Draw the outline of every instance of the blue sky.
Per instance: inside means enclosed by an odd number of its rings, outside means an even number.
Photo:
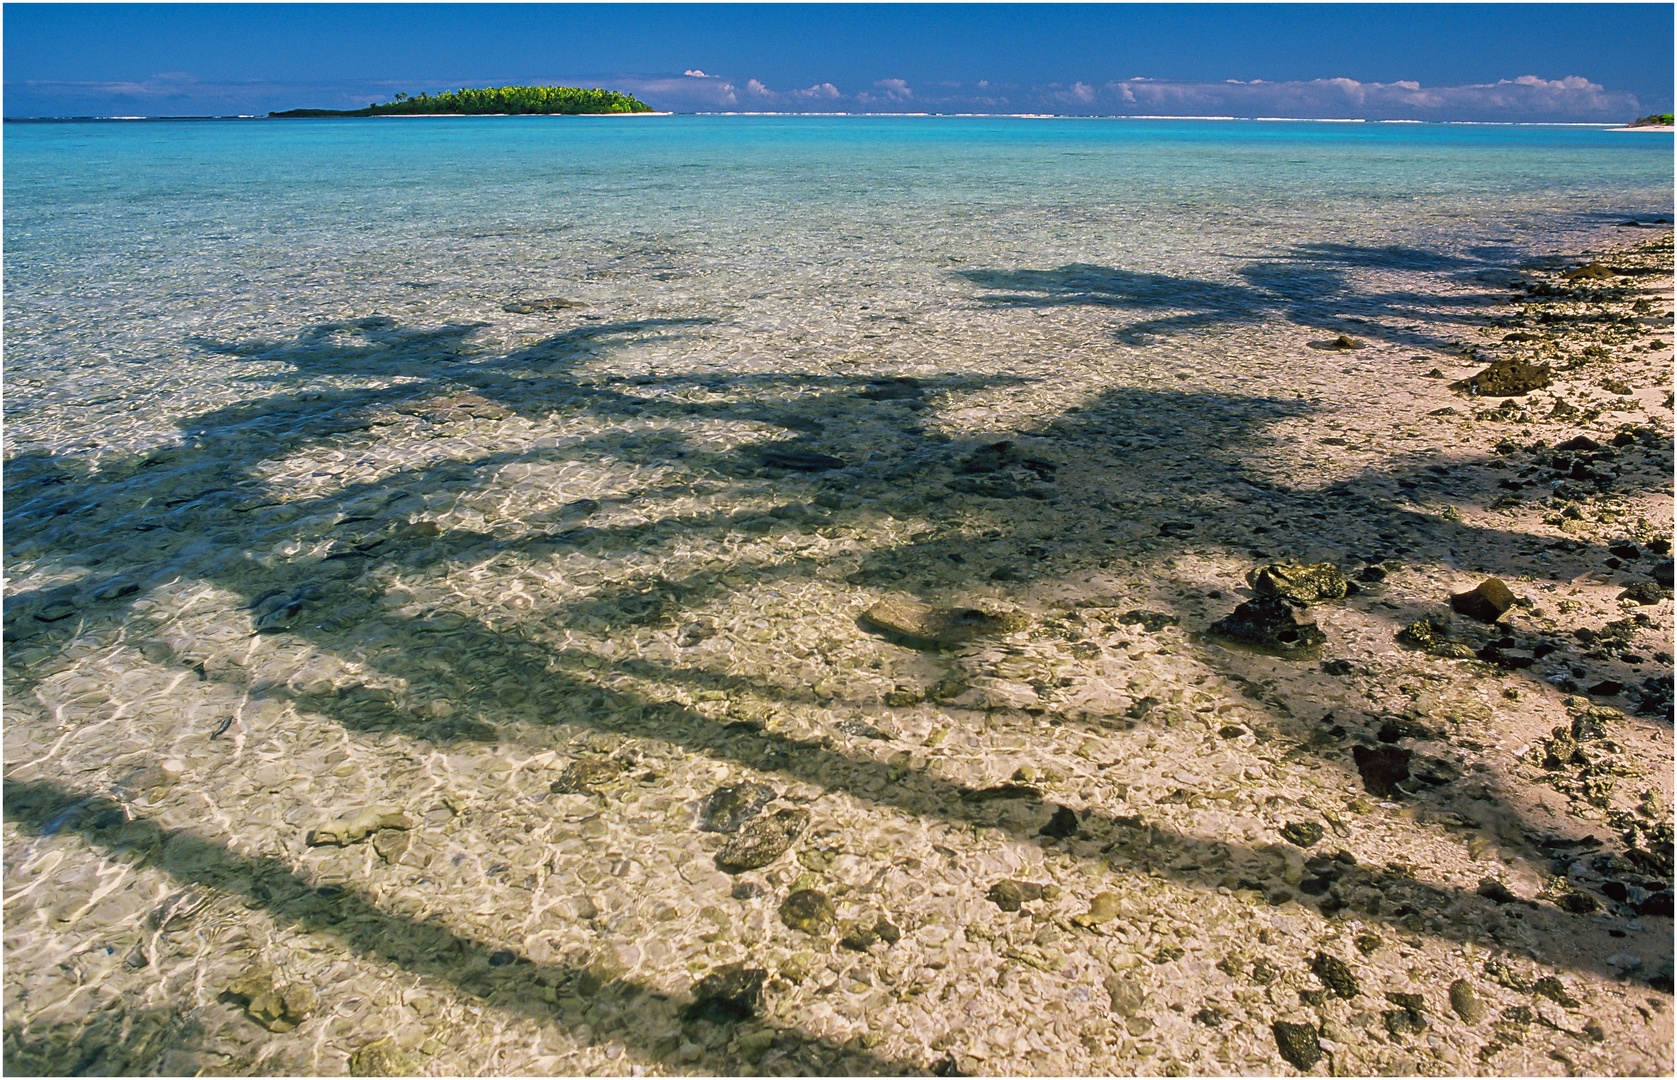
[[[1616,121],[1673,107],[1673,5],[1310,5],[71,5],[10,3],[4,7],[5,115],[222,115],[299,107],[356,107],[397,93],[515,83],[586,85],[625,90],[660,108],[678,111],[908,111],[1402,118],[1443,120]]]

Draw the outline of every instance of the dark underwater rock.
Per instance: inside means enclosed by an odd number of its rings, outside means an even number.
[[[1211,625],[1208,632],[1217,637],[1288,659],[1314,659],[1326,637],[1314,621],[1277,596],[1261,596],[1238,606],[1229,616]]]

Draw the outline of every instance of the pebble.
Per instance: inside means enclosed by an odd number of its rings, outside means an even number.
[[[309,832],[305,838],[308,846],[338,845],[342,846],[357,842],[382,829],[408,830],[414,827],[414,822],[399,806],[382,805],[368,807],[339,817]]]
[[[694,1000],[684,1011],[685,1018],[706,1020],[716,1023],[735,1023],[753,1018],[762,1001],[767,972],[763,969],[749,967],[743,962],[735,962],[715,968],[694,984],[692,992]]]
[[[351,1054],[349,1061],[349,1076],[356,1077],[394,1076],[400,1077],[413,1075],[416,1066],[409,1056],[397,1046],[394,1037],[387,1036],[362,1046]]]
[[[1359,994],[1361,989],[1360,982],[1346,962],[1323,952],[1318,952],[1313,961],[1311,969],[1324,986],[1343,999],[1353,998]]]
[[[1301,1071],[1308,1071],[1324,1057],[1316,1029],[1308,1025],[1281,1021],[1272,1024],[1272,1032],[1282,1057]]]
[[[1083,926],[1096,926],[1109,922],[1118,917],[1121,912],[1121,897],[1117,892],[1104,891],[1093,897],[1091,901],[1089,911],[1072,919],[1075,924]]]
[[[800,809],[784,808],[767,817],[756,817],[744,823],[735,837],[726,844],[716,857],[716,866],[729,873],[738,873],[763,867],[775,861],[787,850],[808,824],[808,813]]]
[[[729,833],[735,833],[744,822],[777,797],[775,790],[766,784],[746,782],[716,788],[700,805],[698,830],[703,831]]]
[[[823,892],[813,889],[801,889],[790,894],[782,903],[779,912],[782,922],[788,927],[814,936],[822,934],[833,927],[836,921],[836,912],[829,897]]]
[[[1303,848],[1308,848],[1321,840],[1325,834],[1325,826],[1315,822],[1297,822],[1286,825],[1281,831],[1281,835],[1287,840]]]
[[[1024,903],[1045,899],[1052,899],[1059,894],[1057,887],[1010,879],[1004,879],[993,884],[987,894],[987,898],[997,905],[1001,910],[1010,912],[1019,911]]]
[[[1482,1020],[1485,1014],[1484,1006],[1479,999],[1471,983],[1465,978],[1459,978],[1452,983],[1449,989],[1449,999],[1451,1008],[1464,1023],[1477,1024]]]
[[[1143,1008],[1146,998],[1145,989],[1140,981],[1136,978],[1114,973],[1106,977],[1103,984],[1108,993],[1111,1009],[1114,1014],[1124,1017],[1133,1017]]]

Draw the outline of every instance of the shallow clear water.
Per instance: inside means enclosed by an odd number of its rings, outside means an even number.
[[[1477,506],[1468,522],[1412,476],[1440,454],[1417,411],[1524,263],[1547,264],[1624,219],[1671,217],[1670,139],[1572,128],[995,119],[648,117],[5,125],[7,1061],[50,1071],[331,1072],[385,1032],[437,1073],[620,1073],[636,1067],[835,1073],[852,1052],[875,1072],[927,1067],[932,1041],[969,1023],[996,1072],[1108,1070],[1083,1037],[1000,987],[988,936],[958,939],[926,910],[989,911],[978,876],[1052,874],[1174,913],[1203,904],[1228,935],[1254,937],[1250,914],[1199,874],[1271,839],[1285,812],[1269,801],[1192,808],[1168,793],[1256,777],[1269,760],[1216,729],[1268,721],[1248,674],[1118,620],[1126,608],[1169,608],[1185,629],[1217,617],[1253,557],[1350,560],[1396,549],[1421,573],[1486,564],[1511,535]],[[739,959],[785,972],[848,958],[781,925],[774,906],[812,881],[839,897],[845,918],[892,914],[943,994],[887,996],[898,969],[795,994],[752,1050],[674,1016],[697,973]],[[1019,767],[1068,777],[1053,797],[1099,817],[1146,812],[1183,842],[1181,853],[1047,851],[1021,808],[966,799]],[[710,859],[722,838],[692,827],[702,798],[747,779],[811,813],[810,832],[743,897]],[[932,653],[866,631],[856,616],[888,594],[1022,608],[1036,620],[1029,638]],[[316,1017],[273,1038],[220,995],[254,963],[320,993]],[[414,826],[343,848],[308,845],[308,831],[367,806],[400,807]],[[1045,994],[1081,1019],[1112,968],[1076,952]],[[1345,616],[1336,645],[1390,653],[1392,626]],[[561,790],[572,759],[610,758],[603,794]],[[1163,942],[1138,914],[1124,947],[1151,955]],[[972,465],[998,439],[1017,444],[1005,468]],[[1360,353],[1311,349],[1342,332],[1370,341]],[[1459,951],[1444,935],[1427,945],[1438,975]],[[1230,1071],[1263,1071],[1265,1058],[1233,1056]],[[1044,972],[1044,939],[1018,941]]]
[[[318,321],[385,313],[406,325],[502,318],[505,300],[563,293],[612,318],[706,317],[726,322],[674,353],[638,349],[648,362],[735,365],[740,352],[851,348],[868,322],[860,303],[901,305],[946,327],[988,287],[1051,299],[1092,291],[1139,321],[1177,295],[1220,320],[1378,309],[1384,298],[1346,285],[1359,274],[1406,269],[1458,273],[1513,260],[1564,232],[1638,216],[1669,216],[1671,158],[1660,138],[1578,128],[1081,120],[653,117],[6,125],[6,314],[11,449],[75,439],[132,445],[167,433],[141,401],[185,392],[207,404],[226,375],[194,340],[287,337]],[[1087,263],[1121,276],[1069,283],[1009,276]],[[95,385],[123,395],[120,410],[86,406]]]

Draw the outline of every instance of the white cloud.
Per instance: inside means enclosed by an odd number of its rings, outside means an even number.
[[[1646,111],[1633,95],[1615,92],[1577,75],[1552,80],[1529,74],[1490,83],[1426,87],[1415,81],[1365,82],[1345,77],[1287,81],[1176,82],[1138,76],[1097,85],[1083,80],[1026,87],[983,80],[970,83],[910,85],[905,78],[881,79],[865,90],[847,93],[830,81],[779,92],[753,76],[739,84],[694,68],[677,75],[635,74],[464,79],[446,86],[422,81],[365,80],[332,83],[200,82],[186,72],[161,73],[141,80],[98,82],[11,81],[5,85],[6,115],[176,115],[254,113],[301,107],[355,108],[405,92],[524,82],[605,87],[633,94],[658,109],[676,111],[966,112],[1395,119],[1439,120],[1623,122]]]

